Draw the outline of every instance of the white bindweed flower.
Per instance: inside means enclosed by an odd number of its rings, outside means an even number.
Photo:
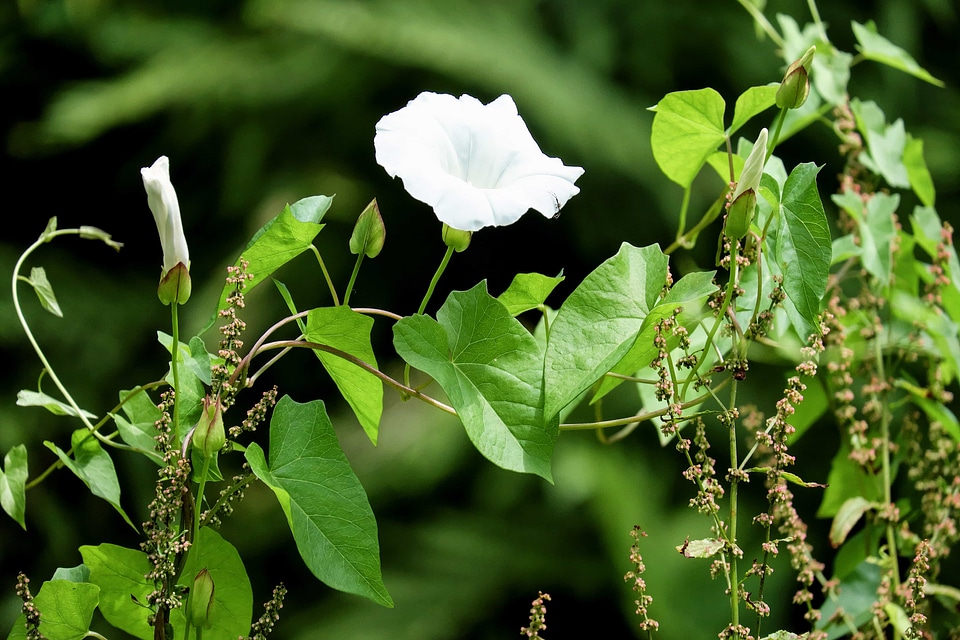
[[[458,98],[451,95],[423,92],[403,108],[380,119],[376,126],[375,145],[377,162],[393,177],[400,176],[407,191],[414,197],[432,207],[440,221],[455,229],[472,232],[487,226],[511,225],[531,208],[548,217],[554,217],[571,197],[580,191],[573,183],[583,174],[583,168],[565,166],[561,160],[543,154],[518,113],[513,99],[506,94],[486,105],[466,94]]]
[[[160,156],[151,167],[141,168],[141,174],[148,199],[148,205],[154,217],[160,237],[163,255],[160,291],[160,298],[166,305],[172,302],[185,303],[190,294],[189,268],[190,264],[188,249],[182,226],[180,211],[177,195],[169,177],[169,159],[165,156]]]

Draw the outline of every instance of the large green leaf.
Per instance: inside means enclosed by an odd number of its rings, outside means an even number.
[[[82,546],[80,552],[89,571],[90,581],[100,588],[100,610],[107,622],[140,640],[151,640],[154,636],[154,629],[146,623],[151,611],[143,606],[155,586],[144,577],[153,567],[145,552],[108,544],[96,546]],[[247,635],[250,630],[253,601],[251,585],[241,558],[233,546],[212,529],[205,527],[200,530],[198,542],[192,547],[178,582],[181,586],[190,587],[196,574],[203,568],[207,568],[215,584],[214,603],[211,616],[213,626],[207,633],[213,638],[233,638]],[[169,620],[177,632],[177,637],[183,637],[186,623],[181,609],[171,611]]]
[[[320,221],[332,202],[332,198],[325,196],[313,196],[299,201],[292,206],[288,205],[280,214],[265,224],[252,238],[238,260],[243,259],[248,262],[247,272],[254,276],[246,283],[246,292],[260,284],[276,270],[308,249],[313,240],[323,227]],[[226,298],[233,292],[233,286],[225,284],[221,292],[217,309],[223,309],[226,305]],[[211,326],[216,320],[216,315],[211,321]]]
[[[96,585],[88,583],[77,583],[65,580],[53,580],[44,582],[34,599],[34,604],[41,613],[40,631],[47,640],[81,640],[87,636],[94,611],[97,607],[99,590]],[[7,640],[26,638],[25,617],[22,613],[18,618]]]
[[[616,255],[608,259],[587,276],[562,305],[552,325],[544,358],[544,415],[553,417],[582,392],[608,372],[630,351],[650,311],[654,308],[666,282],[668,259],[656,244],[639,249],[624,242]]]
[[[657,322],[671,316],[678,307],[684,310],[679,321],[690,329],[699,318],[702,305],[705,299],[718,289],[713,280],[716,271],[703,271],[688,274],[675,283],[668,293],[656,305],[644,319],[638,337],[629,351],[610,372],[628,376],[634,375],[649,365],[659,351],[654,344]],[[622,377],[605,376],[591,401],[596,401],[624,382]],[[673,350],[678,340],[670,335],[667,347]]]
[[[20,444],[11,448],[4,457],[4,469],[0,474],[0,502],[5,512],[9,515],[25,529],[25,485],[29,475],[26,445]]]
[[[252,471],[274,491],[287,518],[299,551],[307,566],[316,577],[333,588],[364,596],[386,606],[392,606],[392,600],[382,581],[376,521],[364,491],[341,449],[322,401],[300,404],[285,396],[275,406],[270,426],[269,464],[262,449],[255,443],[250,445],[245,454]]]
[[[800,317],[792,319],[801,338],[805,339],[816,327],[821,300],[825,292],[832,255],[832,243],[828,223],[816,184],[816,176],[820,169],[810,162],[796,166],[783,184],[781,193],[776,194],[780,218],[773,247],[774,258],[784,275],[784,290]],[[764,179],[763,184],[772,188],[774,181]]]
[[[115,467],[109,455],[102,447],[97,439],[88,430],[82,429],[73,432],[71,439],[73,458],[50,441],[44,441],[45,446],[56,453],[65,466],[84,482],[94,495],[103,499],[110,503],[130,526],[135,528],[132,522],[120,506],[120,486]]]
[[[250,631],[253,607],[252,588],[243,563],[236,549],[213,529],[206,527],[200,529],[198,543],[191,549],[179,581],[182,586],[190,587],[200,569],[207,569],[215,585],[213,606],[210,610],[211,628],[205,631],[204,637],[217,638],[232,638],[245,637]],[[183,608],[171,611],[170,620],[177,632],[176,637],[182,638],[185,630],[185,621]]]
[[[141,640],[151,640],[154,636],[154,629],[146,623],[150,611],[144,607],[148,596],[154,589],[153,583],[146,580],[145,575],[154,568],[144,552],[110,544],[101,544],[97,546],[81,546],[79,550],[89,574],[89,581],[100,588],[99,607],[104,618],[113,626]]]
[[[469,291],[452,293],[437,313],[437,321],[425,315],[406,317],[394,325],[394,344],[397,351],[407,362],[430,375],[440,384],[459,416],[469,437],[480,453],[499,466],[509,470],[533,473],[551,480],[550,460],[558,433],[558,420],[543,420],[541,387],[544,355],[533,336],[515,319],[503,305],[487,293],[485,283],[481,282]]]
[[[371,317],[360,314],[345,306],[312,309],[308,313],[304,335],[307,341],[323,344],[345,352],[374,367],[378,364],[370,342],[371,331],[374,323]],[[378,377],[351,362],[331,353],[316,349],[316,354],[354,412],[361,425],[372,442],[376,445],[383,403],[383,384]]]
[[[859,44],[858,48],[864,58],[882,63],[910,74],[925,81],[940,87],[944,86],[944,82],[936,78],[918,64],[915,59],[904,50],[877,33],[875,24],[869,20],[864,26],[852,20],[852,29]]]
[[[719,93],[712,89],[704,89],[669,93],[656,105],[649,109],[655,112],[651,133],[651,146],[655,160],[665,175],[684,188],[689,188],[708,157],[725,139],[723,120],[725,103]]]

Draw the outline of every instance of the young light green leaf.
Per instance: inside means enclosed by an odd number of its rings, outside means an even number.
[[[377,363],[370,337],[374,322],[371,317],[360,314],[345,306],[314,309],[308,312],[304,334],[306,340],[336,348],[374,367]],[[358,420],[373,444],[377,443],[379,426],[383,405],[383,384],[378,377],[353,363],[329,352],[314,350],[317,356],[353,410]]]
[[[779,198],[780,224],[775,228],[776,234],[772,249],[776,260],[784,274],[783,288],[799,315],[797,331],[803,340],[814,331],[820,309],[820,302],[825,292],[832,253],[832,243],[828,224],[815,179],[820,169],[811,163],[804,163],[795,167],[786,180]],[[773,187],[773,181],[764,181],[765,186]]]
[[[206,394],[206,388],[197,373],[200,369],[194,366],[179,366],[178,370],[179,384],[177,391],[177,396],[179,415],[179,436],[183,435],[198,421],[202,408],[202,401]],[[186,354],[188,347],[181,342],[180,348],[181,362],[185,363],[191,360],[191,356]],[[171,368],[165,378],[171,387],[175,386]],[[157,334],[163,336],[162,331]]]
[[[840,194],[835,194],[831,197],[835,204],[844,209],[857,224],[860,237],[860,255],[864,268],[882,283],[888,284],[891,278],[893,255],[893,244],[897,233],[893,215],[899,205],[900,199],[898,194],[875,193],[865,204],[863,199],[850,189]]]
[[[100,588],[99,609],[106,621],[115,627],[141,640],[153,640],[155,629],[146,623],[151,611],[145,607],[148,595],[155,589],[154,584],[146,580],[145,575],[154,568],[144,552],[109,544],[102,544],[97,546],[81,546],[79,550],[84,564],[89,570],[89,581]]]
[[[26,530],[25,521],[25,486],[29,475],[27,453],[25,445],[21,444],[11,448],[4,457],[4,468],[0,475],[0,502],[5,512]]]
[[[826,640],[834,640],[849,636],[851,626],[858,629],[869,622],[874,616],[873,612],[877,601],[877,594],[881,586],[881,568],[874,558],[870,558],[860,563],[852,573],[840,577],[844,585],[837,597],[826,599],[821,609],[822,615],[815,628],[827,632]]]
[[[43,308],[58,317],[63,317],[63,314],[56,299],[52,286],[47,277],[45,271],[42,267],[32,267],[29,279],[26,281],[32,286],[36,293]]]
[[[203,383],[209,385],[212,381],[211,356],[206,350],[205,344],[200,336],[193,336],[188,344],[180,342],[178,353],[178,361]],[[157,331],[158,342],[172,355],[172,336],[161,331]]]
[[[82,414],[85,417],[91,420],[96,420],[97,416],[87,411],[81,409],[79,414],[73,407],[44,393],[28,390],[20,390],[17,396],[17,405],[26,407],[29,406],[39,406],[44,408],[54,415],[77,417]]]
[[[55,570],[52,580],[65,580],[76,583],[90,582],[90,575],[89,568],[83,564],[77,566],[68,568],[60,567]]]
[[[360,215],[354,227],[349,243],[349,251],[355,255],[363,254],[370,258],[374,258],[379,254],[383,247],[385,239],[385,227],[375,198],[367,206]]]
[[[274,409],[270,427],[269,464],[261,447],[254,443],[247,448],[245,455],[252,471],[275,492],[287,519],[299,551],[307,566],[316,577],[333,588],[363,596],[385,606],[392,606],[392,600],[382,581],[376,522],[363,488],[342,452],[322,401],[299,404],[284,395]]]
[[[40,633],[48,640],[81,640],[88,637],[91,621],[99,600],[99,589],[96,585],[88,583],[78,583],[65,580],[51,580],[43,583],[33,602],[41,614]],[[26,638],[25,617],[21,612],[8,639],[15,638]]]
[[[190,553],[179,580],[181,586],[190,587],[196,574],[202,569],[207,568],[215,586],[212,606],[210,612],[211,628],[205,630],[204,637],[217,638],[233,638],[246,637],[250,632],[253,607],[252,587],[243,562],[236,549],[211,528],[204,527],[199,530],[199,540],[195,550]],[[183,607],[171,611],[170,620],[176,631],[176,638],[184,638],[186,622]]]
[[[64,464],[79,478],[84,482],[94,495],[103,499],[110,503],[130,526],[136,529],[132,522],[120,506],[120,487],[114,464],[108,453],[103,449],[98,440],[85,429],[73,431],[71,442],[74,457],[72,458],[52,442],[45,441],[44,445],[56,454]]]
[[[724,548],[724,541],[716,538],[706,538],[708,539],[691,540],[687,540],[681,545],[676,546],[677,551],[687,558],[708,558],[713,556]]]
[[[246,284],[246,291],[253,289],[271,275],[276,270],[308,249],[312,242],[323,226],[320,222],[332,199],[325,196],[316,196],[299,201],[293,206],[288,206],[277,216],[263,226],[253,237],[238,259],[246,260],[248,264],[247,272],[253,276]],[[218,311],[226,307],[226,298],[233,293],[233,285],[225,284],[221,293],[217,307]],[[215,314],[209,325],[214,324],[217,318]]]
[[[666,176],[684,188],[688,188],[709,156],[725,139],[723,120],[725,103],[719,93],[711,88],[697,90],[668,93],[656,106],[649,108],[655,112],[651,133],[651,145],[655,160]]]
[[[849,103],[857,121],[857,127],[863,135],[867,144],[868,152],[860,155],[861,162],[872,171],[882,176],[889,185],[898,188],[910,188],[908,173],[903,158],[907,136],[903,121],[899,119],[889,126],[881,109],[873,102],[854,99]]]
[[[156,423],[161,417],[161,413],[144,390],[137,388],[129,391],[121,391],[119,395],[125,417],[118,414],[113,414],[114,421],[124,442],[143,451],[150,452],[153,459],[159,463],[161,459],[160,455],[156,453]]]
[[[498,466],[513,471],[533,473],[551,481],[551,456],[558,433],[558,420],[543,420],[541,385],[543,370],[543,355],[533,336],[496,300],[487,293],[484,281],[468,291],[452,293],[438,312],[436,321],[425,315],[406,317],[394,325],[394,344],[398,354],[411,365],[430,375],[440,384],[459,416],[471,441],[481,454]]]
[[[624,242],[617,254],[603,263],[587,276],[562,305],[551,327],[550,336],[544,358],[544,415],[552,417],[586,389],[608,372],[630,351],[647,316],[656,305],[666,281],[668,259],[656,244],[639,249]]]
[[[554,288],[564,280],[562,273],[555,277],[550,277],[537,273],[522,273],[516,275],[509,286],[497,299],[500,303],[504,305],[512,316],[517,316],[526,311],[537,308],[543,304]]]
[[[923,328],[928,340],[935,346],[936,355],[941,359],[941,373],[944,384],[949,385],[960,372],[960,334],[957,323],[953,322],[948,316],[920,299],[916,295],[895,289],[890,305],[896,317]]]
[[[902,157],[903,163],[906,169],[909,182],[914,192],[924,206],[932,207],[935,203],[936,193],[934,184],[923,155],[924,144],[922,139],[914,138],[908,134]]]
[[[868,511],[875,507],[875,504],[860,496],[855,496],[846,500],[840,507],[832,522],[829,537],[831,544],[834,548],[839,547],[846,539],[852,529]]]
[[[864,25],[852,21],[851,25],[856,38],[859,43],[858,49],[864,58],[882,63],[905,72],[936,86],[943,87],[945,83],[933,76],[919,65],[914,58],[904,50],[877,33],[876,26],[873,21],[869,21]]]
[[[882,484],[882,479],[876,475],[871,476],[858,464],[849,458],[851,451],[849,445],[844,445],[838,450],[830,464],[830,470],[821,504],[816,515],[820,518],[832,518],[837,515],[844,504],[850,499],[858,497],[873,502],[881,501],[883,495]]]
[[[731,136],[747,122],[755,116],[768,109],[775,104],[775,97],[779,86],[777,82],[762,86],[750,87],[737,98],[734,109],[733,120],[727,132],[727,136]]]

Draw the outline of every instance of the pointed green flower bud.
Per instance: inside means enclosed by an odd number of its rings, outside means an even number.
[[[733,240],[738,240],[744,237],[749,230],[755,212],[757,199],[756,194],[751,188],[741,194],[731,203],[727,213],[723,231],[724,235]]]
[[[776,105],[780,108],[796,109],[804,104],[809,94],[809,84],[808,69],[813,59],[816,50],[815,46],[811,46],[801,58],[791,64],[788,68],[776,94]]]
[[[454,248],[457,253],[462,252],[469,246],[473,232],[455,229],[444,223],[442,229],[442,239],[447,246]]]
[[[385,239],[385,227],[375,198],[360,215],[353,230],[349,243],[350,252],[355,255],[363,254],[370,258],[374,258],[379,254],[383,247]]]
[[[192,441],[193,447],[200,451],[207,457],[213,456],[224,446],[226,439],[221,406],[218,400],[206,396],[203,400],[202,412],[199,420],[193,431]]]
[[[736,187],[732,195],[724,228],[724,234],[731,239],[738,240],[746,235],[749,229],[755,213],[757,196],[766,158],[767,148],[768,131],[765,127],[760,133],[745,163]]]
[[[212,615],[214,604],[215,587],[213,579],[205,567],[196,576],[190,590],[186,613],[192,625],[201,629],[212,629]]]

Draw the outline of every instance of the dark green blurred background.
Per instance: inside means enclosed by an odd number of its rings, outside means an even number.
[[[18,255],[56,215],[62,228],[88,224],[103,228],[126,245],[119,255],[99,244],[69,238],[42,249],[31,264],[45,266],[67,318],[52,318],[22,289],[28,316],[59,373],[85,408],[101,415],[115,403],[118,390],[161,377],[164,359],[155,331],[169,331],[168,311],[154,295],[162,255],[137,170],[168,154],[191,249],[194,296],[180,317],[187,336],[203,328],[212,312],[223,272],[252,232],[287,203],[312,194],[337,194],[317,244],[341,289],[354,263],[346,248],[353,219],[376,196],[388,229],[382,256],[365,264],[351,302],[412,314],[443,252],[437,221],[374,162],[374,123],[424,90],[473,95],[485,102],[509,92],[544,151],[586,169],[577,195],[554,222],[532,213],[510,228],[482,230],[442,279],[440,296],[487,278],[494,296],[521,270],[568,276],[551,301],[555,305],[622,242],[670,244],[681,191],[659,174],[649,149],[650,107],[669,91],[713,86],[731,103],[746,87],[779,80],[784,69],[770,41],[759,38],[748,15],[734,0],[649,2],[625,0],[338,0],[270,1],[7,0],[0,5],[0,134],[5,231],[0,246],[1,272],[9,274]],[[684,507],[691,494],[673,448],[661,449],[649,426],[621,445],[604,448],[591,433],[565,435],[557,445],[554,485],[496,469],[478,456],[459,427],[437,412],[389,393],[379,446],[374,449],[339,401],[314,356],[294,353],[263,381],[300,400],[327,397],[345,449],[368,492],[380,525],[384,579],[398,606],[390,610],[328,590],[303,568],[272,493],[254,488],[222,531],[246,560],[259,604],[280,579],[292,590],[276,638],[515,638],[539,589],[551,593],[547,638],[631,636],[633,595],[620,578],[628,568],[631,526],[643,526],[648,587],[664,638],[714,637],[724,624],[722,584],[708,581],[706,562],[682,559],[673,546],[708,533],[707,522]],[[851,93],[874,101],[924,142],[943,218],[958,221],[960,126],[957,5],[949,0],[822,1],[820,11],[838,48],[855,51],[849,20],[869,20],[949,86],[942,90],[869,62],[854,68]],[[0,623],[0,634],[10,627],[20,605],[12,592],[17,570],[26,570],[38,586],[56,567],[79,565],[78,545],[106,542],[135,546],[139,540],[107,504],[90,497],[80,481],[62,471],[28,494],[27,531],[0,517]],[[7,291],[0,296],[0,347],[5,365],[0,392],[0,451],[25,441],[34,476],[54,460],[42,441],[66,442],[75,424],[37,409],[15,407],[16,390],[35,387],[40,366],[22,336]],[[820,180],[828,193],[841,166],[832,132],[821,127],[779,149],[789,167],[800,161],[827,163]],[[330,303],[315,262],[306,255],[279,274],[302,308]],[[153,468],[117,454],[127,512],[139,523],[152,493]],[[250,341],[286,311],[272,286],[251,294],[246,314]],[[832,435],[798,446],[800,476],[825,480]],[[782,562],[773,582],[776,624],[791,625],[789,568]],[[705,240],[696,250],[673,257],[675,273],[712,263],[714,247]],[[692,216],[713,199],[720,183],[709,175],[695,185]],[[374,330],[384,368],[394,372],[389,325],[381,319]],[[770,412],[782,384],[776,371],[751,400]],[[769,1],[767,10],[809,21],[806,1]],[[609,408],[611,417],[635,410],[637,400],[625,394]],[[812,522],[819,496],[808,491],[798,502]],[[770,121],[760,118],[742,132],[749,138]],[[240,399],[237,415],[260,395],[250,391]],[[759,485],[744,513],[761,509]]]

